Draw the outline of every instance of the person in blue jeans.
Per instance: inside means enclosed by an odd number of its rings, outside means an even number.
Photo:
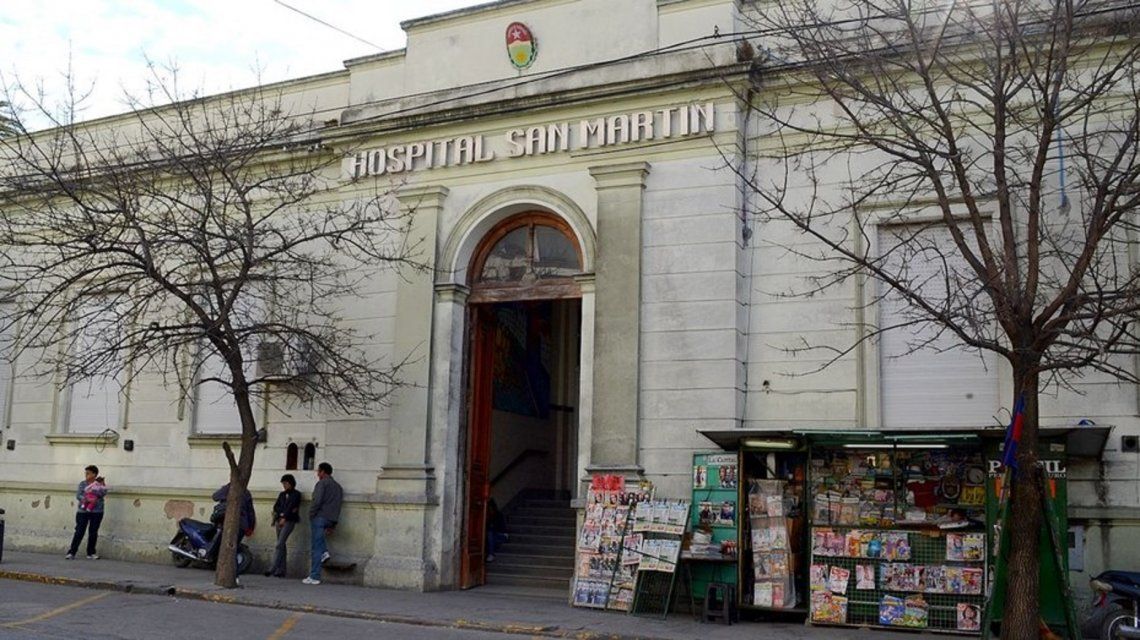
[[[99,468],[94,465],[88,465],[85,469],[85,480],[79,483],[76,494],[77,504],[75,532],[69,549],[65,557],[69,560],[74,559],[78,551],[79,546],[86,531],[87,539],[87,558],[93,560],[98,559],[96,548],[98,533],[104,514],[104,497],[107,491],[104,479],[99,476]]]
[[[328,550],[326,536],[332,533],[337,525],[343,500],[343,488],[332,478],[333,468],[328,462],[323,462],[318,465],[317,475],[318,481],[314,488],[309,511],[311,534],[311,567],[309,576],[302,581],[304,584],[317,585],[321,583],[321,567],[331,556]]]

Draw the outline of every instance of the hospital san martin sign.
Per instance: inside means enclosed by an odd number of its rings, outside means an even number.
[[[374,177],[489,162],[501,158],[517,158],[615,146],[649,141],[675,139],[708,134],[715,130],[715,107],[711,102],[605,116],[573,122],[564,122],[518,128],[494,135],[481,134],[432,140],[424,140],[369,149],[354,153],[344,158],[344,174],[347,179]]]

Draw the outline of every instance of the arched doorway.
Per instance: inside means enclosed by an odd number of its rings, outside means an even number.
[[[468,271],[468,322],[470,342],[466,479],[466,510],[461,581],[464,588],[486,583],[488,507],[493,503],[502,509],[544,496],[553,500],[570,494],[576,481],[578,374],[581,333],[581,289],[575,278],[583,269],[582,251],[568,225],[560,217],[533,211],[506,218],[487,233],[472,256]]]

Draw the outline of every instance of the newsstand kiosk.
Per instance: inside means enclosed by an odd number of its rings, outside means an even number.
[[[771,617],[798,617],[816,625],[917,629],[980,636],[995,566],[992,553],[996,539],[1002,429],[976,429],[932,432],[702,430],[722,451],[694,455],[690,547],[682,556],[692,577],[691,591],[700,598],[709,583],[731,583],[738,608]],[[1041,429],[1040,442],[1057,531],[1066,531],[1066,492],[1064,472],[1067,454],[1100,456],[1109,427]],[[1042,612],[1056,631],[1065,628],[1059,577],[1066,575],[1067,565],[1042,544]],[[1003,602],[996,598],[989,619],[1000,620]]]

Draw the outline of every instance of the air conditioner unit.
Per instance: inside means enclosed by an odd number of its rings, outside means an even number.
[[[317,372],[317,363],[314,351],[308,341],[295,338],[293,346],[281,341],[269,340],[260,343],[258,349],[258,362],[259,374],[263,377],[289,379],[311,375]]]

